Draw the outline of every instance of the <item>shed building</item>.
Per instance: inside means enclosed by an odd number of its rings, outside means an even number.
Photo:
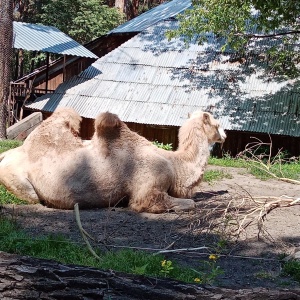
[[[228,138],[223,146],[223,150],[234,155],[243,150],[246,144],[251,142],[250,136],[254,136],[268,142],[271,135],[274,151],[282,147],[292,155],[300,155],[300,102],[299,83],[295,80],[271,76],[266,76],[264,68],[267,62],[263,60],[257,55],[263,44],[260,40],[252,45],[252,52],[248,58],[238,57],[235,52],[228,49],[224,52],[219,52],[223,41],[210,34],[207,43],[198,46],[196,39],[187,47],[182,38],[168,40],[165,35],[166,31],[178,28],[178,21],[174,18],[166,18],[150,26],[98,60],[80,74],[61,84],[53,93],[42,96],[26,106],[29,110],[42,111],[46,118],[58,107],[72,107],[83,117],[82,134],[84,138],[90,138],[93,133],[93,121],[99,112],[108,111],[115,113],[133,129],[149,139],[172,144],[176,147],[178,129],[191,112],[199,109],[212,112],[214,116],[220,120],[222,125],[227,132]],[[270,39],[263,43],[276,43]]]

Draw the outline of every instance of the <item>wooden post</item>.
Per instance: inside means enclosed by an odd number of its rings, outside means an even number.
[[[48,92],[48,88],[49,72],[49,52],[47,52],[46,55],[46,88],[45,86],[46,93]]]
[[[66,79],[66,56],[64,53],[63,58],[63,83]]]

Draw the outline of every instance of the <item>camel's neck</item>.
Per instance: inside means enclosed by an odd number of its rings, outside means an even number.
[[[202,174],[204,172],[203,168],[205,168],[207,164],[209,156],[209,145],[207,137],[202,133],[198,131],[197,137],[184,141],[180,141],[178,149],[173,154],[173,159],[177,160],[181,164],[185,164],[185,169],[189,174],[193,174],[200,173]]]
[[[205,134],[201,128],[194,128],[188,132],[185,132],[185,128],[182,127],[179,136],[179,145],[178,150],[173,152],[165,153],[172,162],[175,170],[176,175],[176,179],[174,183],[174,195],[180,197],[191,197],[194,190],[199,185],[202,180],[205,169],[208,161],[209,155],[209,143],[207,138]]]

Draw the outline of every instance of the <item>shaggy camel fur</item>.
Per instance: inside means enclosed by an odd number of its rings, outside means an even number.
[[[160,149],[147,140],[131,130],[114,114],[108,112],[100,114],[95,121],[95,133],[90,143],[84,143],[77,136],[81,119],[75,111],[70,109],[62,109],[57,111],[30,134],[22,146],[8,151],[0,156],[0,183],[19,197],[32,203],[40,202],[50,207],[66,209],[72,209],[75,203],[79,204],[80,208],[107,207],[116,205],[123,199],[127,200],[130,208],[138,212],[146,212],[159,213],[171,210],[188,210],[194,208],[194,201],[189,199],[199,187],[209,155],[209,144],[216,142],[224,142],[226,135],[217,122],[209,113],[201,112],[195,112],[179,130],[179,147],[177,151],[171,152]]]

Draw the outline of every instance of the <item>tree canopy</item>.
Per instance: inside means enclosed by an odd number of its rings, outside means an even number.
[[[41,23],[45,25],[49,25],[54,26],[66,33],[80,43],[85,43],[105,34],[110,30],[114,28],[123,22],[123,15],[116,8],[107,6],[103,0],[58,0],[54,1],[48,0],[31,0],[27,1],[15,1],[15,19],[32,23]]]
[[[69,34],[72,37],[79,42],[85,43],[106,34],[110,30],[121,24],[123,20],[120,12],[115,8],[111,8],[103,4],[103,1],[99,0],[58,0],[56,1],[51,1],[47,4],[43,6],[43,12],[41,16],[41,20],[44,25],[51,25],[57,27],[62,31]]]
[[[208,32],[213,33],[217,37],[226,39],[221,51],[225,51],[226,47],[230,47],[241,53],[245,53],[249,44],[255,40],[267,39],[280,40],[280,45],[277,43],[265,43],[263,51],[268,60],[272,70],[276,73],[285,74],[294,77],[299,75],[299,69],[300,55],[298,50],[295,46],[300,36],[300,1],[282,0],[192,0],[193,7],[182,14],[178,16],[179,24],[179,29],[168,32],[168,37],[172,38],[183,34],[188,44],[197,34],[198,43],[202,43],[206,41]]]

